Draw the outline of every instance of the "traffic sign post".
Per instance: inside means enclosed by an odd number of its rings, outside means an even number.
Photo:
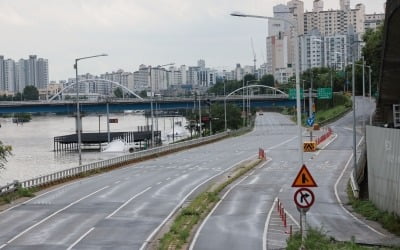
[[[309,127],[312,127],[314,123],[315,119],[314,120],[314,116],[309,116],[311,117],[307,118],[306,122]],[[310,141],[312,141],[312,129],[310,129]]]
[[[294,99],[292,100],[296,99],[296,90],[295,88],[291,88],[290,90],[289,88],[289,99]],[[304,89],[300,89],[300,98],[303,99],[304,97]]]
[[[303,209],[310,208],[313,204],[315,200],[315,198],[314,194],[310,189],[306,188],[301,188],[297,190],[294,195],[294,200],[298,208]]]
[[[317,97],[319,99],[332,99],[332,88],[318,88]]]
[[[296,177],[292,185],[292,187],[302,187],[300,188],[309,187],[317,187],[317,185],[311,174],[308,170],[305,164],[303,164],[302,168],[301,168]]]
[[[296,205],[297,209],[300,213],[300,230],[302,237],[302,245],[304,242],[305,236],[303,232],[306,225],[306,214],[315,201],[315,196],[313,192],[308,187],[317,187],[317,184],[311,174],[304,163],[301,168],[293,182],[292,187],[300,187],[294,194],[294,201]]]

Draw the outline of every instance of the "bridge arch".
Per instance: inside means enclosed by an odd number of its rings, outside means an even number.
[[[96,82],[94,83],[101,82],[107,82],[118,86],[124,89],[135,96],[141,100],[143,100],[144,99],[126,87],[116,82],[110,80],[102,79],[86,79],[78,81],[78,83],[91,82]],[[59,92],[48,100],[48,102],[50,102],[60,95],[66,90],[77,84],[75,82],[71,84],[64,88]]]
[[[255,84],[257,85],[250,85],[239,88],[235,90],[228,94],[225,98],[226,99],[230,96],[237,92],[239,92],[241,90],[250,88],[261,87],[274,90],[286,96],[287,96],[289,95],[284,92],[274,87],[263,85],[259,85]]]

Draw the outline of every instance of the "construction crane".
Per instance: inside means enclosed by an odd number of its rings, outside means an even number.
[[[253,71],[254,69],[254,75],[256,72],[256,54],[254,48],[253,40],[251,37],[251,46],[253,54],[254,67]]]

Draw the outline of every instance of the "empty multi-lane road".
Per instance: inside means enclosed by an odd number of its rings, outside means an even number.
[[[106,173],[59,186],[28,201],[0,213],[0,248],[7,249],[145,249],[158,231],[182,204],[215,177],[224,173],[240,162],[251,158],[255,158],[259,147],[266,149],[270,160],[234,184],[221,202],[200,227],[191,247],[195,249],[260,249],[281,246],[286,237],[284,232],[279,232],[279,226],[274,219],[273,206],[276,198],[282,200],[289,213],[293,215],[292,225],[296,225],[297,212],[292,200],[293,190],[290,185],[299,168],[297,160],[296,125],[286,117],[272,112],[257,117],[255,129],[251,133],[136,164]],[[380,232],[376,232],[346,212],[336,197],[341,195],[348,177],[348,165],[351,155],[350,118],[347,116],[333,125],[337,137],[319,153],[306,153],[304,159],[319,185],[316,189],[316,203],[308,214],[308,222],[313,226],[322,226],[330,234],[341,239],[347,239],[352,235],[361,240],[368,239],[379,240],[384,237]]]

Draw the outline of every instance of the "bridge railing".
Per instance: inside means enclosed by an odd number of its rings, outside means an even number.
[[[90,172],[120,165],[138,160],[168,152],[183,149],[192,146],[201,144],[219,139],[234,133],[239,133],[250,129],[245,127],[244,129],[228,132],[224,132],[214,135],[191,140],[150,149],[136,152],[116,157],[109,159],[91,163],[76,167],[59,171],[53,173],[22,181],[15,181],[0,188],[0,194],[11,192],[20,187],[23,188],[29,188],[41,186],[77,176]]]

